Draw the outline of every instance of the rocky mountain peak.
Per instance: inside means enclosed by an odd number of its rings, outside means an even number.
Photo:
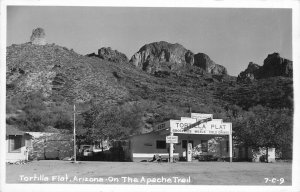
[[[287,59],[281,57],[279,53],[275,52],[273,53],[268,55],[264,62],[263,66],[260,66],[257,64],[250,62],[246,70],[242,72],[238,75],[237,81],[251,81],[255,79],[261,79],[271,77],[281,76],[286,77],[292,77],[293,75],[293,70],[292,68],[293,62]]]
[[[287,77],[291,77],[293,76],[292,61],[289,60],[281,57],[279,53],[274,52],[273,54],[269,54],[267,58],[264,60],[264,64],[262,68],[261,75],[263,77],[283,76]]]
[[[137,67],[151,74],[162,71],[174,71],[179,69],[187,65],[194,66],[202,68],[205,72],[213,74],[227,74],[226,68],[213,62],[208,56],[202,53],[195,54],[181,45],[177,43],[172,44],[164,41],[159,41],[161,42],[156,42],[144,45],[140,48],[138,52],[131,57],[130,62]]]
[[[173,44],[163,41],[159,41],[161,42],[156,42],[148,44],[145,45],[140,48],[138,52],[133,55],[130,61],[136,66],[140,68],[148,69],[153,66],[149,66],[151,62],[154,66],[153,62],[155,63],[162,62],[168,62],[172,63],[181,64],[185,62],[185,53],[189,50],[185,49],[182,45],[175,43],[177,44]]]
[[[213,74],[219,75],[220,74],[227,74],[227,71],[225,67],[215,63],[215,62],[211,60],[209,56],[203,53],[199,53],[194,55],[194,65],[199,67],[203,69],[207,72]]]
[[[98,55],[94,53],[88,54],[88,56],[95,56],[100,58],[106,60],[117,63],[124,62],[128,62],[128,60],[127,56],[123,53],[120,52],[116,50],[111,49],[111,47],[103,47],[99,49],[98,50]]]
[[[247,70],[251,72],[255,71],[261,67],[262,66],[260,66],[257,64],[253,62],[249,62],[248,66],[246,70]]]
[[[45,45],[46,43],[46,39],[45,30],[42,28],[35,28],[37,29],[33,29],[32,34],[30,38],[30,42],[33,44],[38,45]]]
[[[248,65],[247,69],[244,71],[243,71],[238,75],[237,80],[237,81],[241,81],[248,82],[253,80],[257,78],[258,70],[262,67],[257,64],[252,62],[251,61]]]

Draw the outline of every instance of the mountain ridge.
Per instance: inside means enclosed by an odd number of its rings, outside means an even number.
[[[292,78],[293,76],[293,61],[291,61],[285,58],[282,58],[279,53],[275,52],[273,53],[268,55],[266,59],[264,59],[264,64],[261,66],[252,62],[250,62],[247,68],[238,75],[237,80],[237,81],[242,82],[247,82],[260,79],[279,76],[288,77]]]
[[[272,103],[282,103],[276,107],[291,106],[293,96],[291,91],[292,79],[288,77],[275,77],[251,84],[238,84],[235,77],[228,75],[225,69],[214,62],[204,53],[195,54],[179,44],[171,44],[167,42],[159,42],[141,47],[140,51],[144,52],[143,59],[149,63],[143,70],[143,63],[138,64],[139,68],[129,60],[122,60],[124,54],[110,48],[100,48],[98,53],[85,56],[77,53],[70,49],[54,44],[36,44],[31,42],[7,47],[6,83],[7,115],[7,123],[12,124],[17,124],[25,129],[39,130],[40,128],[49,126],[70,129],[72,125],[71,117],[67,114],[72,114],[72,107],[74,103],[85,113],[92,113],[93,108],[101,108],[100,112],[104,113],[112,108],[122,109],[124,114],[140,114],[138,118],[142,121],[142,126],[146,132],[157,123],[171,118],[175,119],[179,117],[188,115],[188,108],[194,112],[213,113],[216,118],[227,119],[228,105],[245,107],[245,111],[255,104],[262,104],[268,107],[275,107]],[[270,86],[267,92],[262,89],[266,85]],[[255,94],[258,86],[261,94]],[[83,117],[88,122],[89,114]],[[252,100],[246,99],[249,95],[253,96]],[[35,124],[32,129],[28,123]],[[19,116],[13,115],[20,111]],[[59,114],[52,118],[53,113]],[[32,123],[31,118],[36,118]],[[267,61],[273,63],[272,59]],[[39,124],[40,120],[44,123]]]

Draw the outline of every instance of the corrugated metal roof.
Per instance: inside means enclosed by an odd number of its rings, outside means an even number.
[[[18,129],[14,126],[6,124],[6,135],[24,135],[25,133],[25,132]]]

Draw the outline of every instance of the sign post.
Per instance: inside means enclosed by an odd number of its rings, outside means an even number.
[[[168,162],[173,162],[173,149],[174,143],[178,143],[178,136],[174,136],[173,131],[172,133],[171,131],[170,136],[166,136],[166,143],[170,143],[169,151],[170,157],[170,161]]]
[[[170,150],[169,148],[170,152],[170,161],[172,164],[173,160],[173,142],[170,142]],[[171,137],[174,136],[172,131],[170,135]]]

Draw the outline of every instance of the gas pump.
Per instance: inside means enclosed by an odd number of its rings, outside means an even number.
[[[187,157],[187,162],[191,162],[192,160],[192,143],[188,143],[187,146],[187,153],[186,151]]]
[[[209,121],[212,121],[212,119],[210,116],[209,118],[203,119],[200,120],[184,128],[184,131],[187,131],[192,128],[203,123],[205,123]],[[190,162],[192,161],[192,146],[193,144],[188,142],[187,144],[186,157],[187,161]]]

